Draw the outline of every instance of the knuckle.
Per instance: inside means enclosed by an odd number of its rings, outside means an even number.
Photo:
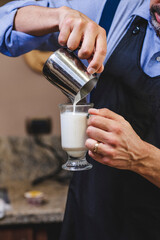
[[[120,115],[119,114],[119,119],[118,120],[120,123],[125,121],[124,117]]]
[[[103,35],[106,35],[106,30],[105,29],[101,27],[100,30]]]
[[[95,125],[97,121],[95,116],[91,116],[93,117],[90,117],[89,122],[90,125]]]
[[[77,25],[80,26],[78,27],[82,29],[84,27],[85,23],[83,19],[81,18],[80,17],[77,21]]]
[[[86,129],[86,133],[89,137],[90,136],[92,131],[92,127],[90,126]]]
[[[98,27],[98,26],[95,22],[91,21],[89,21],[88,24],[88,28],[92,31],[96,31]]]
[[[89,147],[89,143],[88,138],[85,143],[85,147],[89,148],[87,147]]]
[[[113,146],[118,146],[119,144],[119,142],[117,138],[114,137],[109,139],[109,144],[111,144]]]
[[[103,158],[102,162],[105,166],[106,165],[110,166],[111,164],[111,159],[108,157],[104,157],[106,158]]]
[[[81,49],[81,55],[82,57],[86,57],[87,58],[91,56],[91,52],[90,49],[86,48],[82,48],[84,49]]]
[[[112,150],[109,150],[106,155],[107,156],[103,158],[103,163],[106,165],[113,166],[117,163],[114,163],[114,159],[116,156],[116,152],[113,148]]]
[[[99,64],[101,63],[97,62],[94,62],[92,65],[93,68],[95,69],[99,69],[100,65]]]
[[[68,12],[69,7],[66,6],[62,6],[61,9],[65,11],[67,10]]]
[[[108,137],[108,134],[105,134],[103,138],[103,143],[109,143],[110,141]]]
[[[69,50],[74,51],[77,47],[77,45],[76,44],[72,42],[73,43],[69,42],[67,44],[68,49],[71,49]]]
[[[109,165],[109,162],[107,158],[105,158],[102,160],[102,164],[107,165]]]
[[[124,124],[126,128],[129,128],[131,126],[129,122],[125,120],[125,124]]]
[[[113,148],[111,151],[110,149],[110,156],[113,160],[116,156],[116,152]]]
[[[66,44],[66,40],[63,35],[59,35],[58,41],[60,45],[62,45]]]
[[[99,113],[103,115],[108,115],[109,113],[109,109],[105,108],[101,108],[100,110],[99,108]]]
[[[99,50],[99,54],[103,56],[105,56],[107,52],[107,49],[103,48],[100,48]]]
[[[71,27],[69,26],[73,25],[74,20],[73,17],[69,16],[68,17],[67,16],[65,20],[65,24],[67,27]]]
[[[118,134],[119,136],[122,132],[122,127],[120,126],[114,126],[114,132]]]

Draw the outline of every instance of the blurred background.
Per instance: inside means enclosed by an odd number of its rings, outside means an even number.
[[[25,123],[28,118],[32,119],[37,118],[51,118],[53,127],[52,130],[52,134],[56,135],[60,135],[59,109],[58,105],[67,101],[65,96],[61,92],[61,91],[51,84],[43,77],[41,73],[33,70],[26,62],[24,55],[16,58],[11,58],[0,54],[0,64],[1,68],[0,75],[0,135],[3,136],[14,135],[19,136],[23,136],[26,134],[25,127]],[[27,61],[33,60],[35,54],[31,53],[31,59]],[[39,64],[37,59],[34,65]]]
[[[66,97],[61,91],[46,80],[42,74],[42,68],[46,60],[53,53],[49,52],[33,51],[22,56],[14,58],[8,57],[0,53],[0,239],[9,240],[58,240],[61,228],[64,212],[68,188],[68,182],[71,176],[67,171],[62,171],[61,164],[66,161],[66,155],[61,147],[60,138],[60,122],[58,105],[68,101]],[[0,7],[10,1],[4,0],[0,0]],[[29,198],[25,198],[27,193],[30,193]]]
[[[52,54],[38,51],[33,51],[27,55],[14,58],[8,57],[0,54],[0,117],[0,135],[3,136],[13,135],[20,136],[26,136],[25,125],[26,119],[39,118],[51,118],[52,122],[52,134],[56,135],[60,135],[60,131],[59,112],[58,105],[67,101],[65,96],[61,92],[61,91],[54,86],[49,83],[42,75],[41,70],[45,61]],[[0,2],[0,6],[10,1],[2,0]]]

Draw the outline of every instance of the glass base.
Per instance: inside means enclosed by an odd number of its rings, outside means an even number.
[[[88,163],[86,159],[69,159],[66,163],[62,165],[62,167],[64,170],[73,171],[79,171],[88,170],[92,168],[92,164]]]

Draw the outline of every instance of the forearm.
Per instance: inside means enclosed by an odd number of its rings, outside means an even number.
[[[152,145],[148,143],[145,143],[145,147],[146,146],[144,150],[146,153],[146,157],[140,159],[135,162],[136,163],[132,165],[131,170],[137,173],[145,178],[155,185],[160,188],[160,149],[159,149]]]
[[[35,6],[31,5],[33,6],[28,6],[21,8],[18,10],[14,20],[14,30],[21,32],[22,32],[35,36],[41,36],[50,33],[55,32],[59,30],[58,24],[59,18],[59,13],[61,8],[49,8],[37,6]]]

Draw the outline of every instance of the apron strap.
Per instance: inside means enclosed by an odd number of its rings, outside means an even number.
[[[106,30],[106,34],[108,34],[109,30],[115,14],[117,8],[120,1],[121,0],[107,0],[104,7],[101,17],[99,24],[102,27]]]

